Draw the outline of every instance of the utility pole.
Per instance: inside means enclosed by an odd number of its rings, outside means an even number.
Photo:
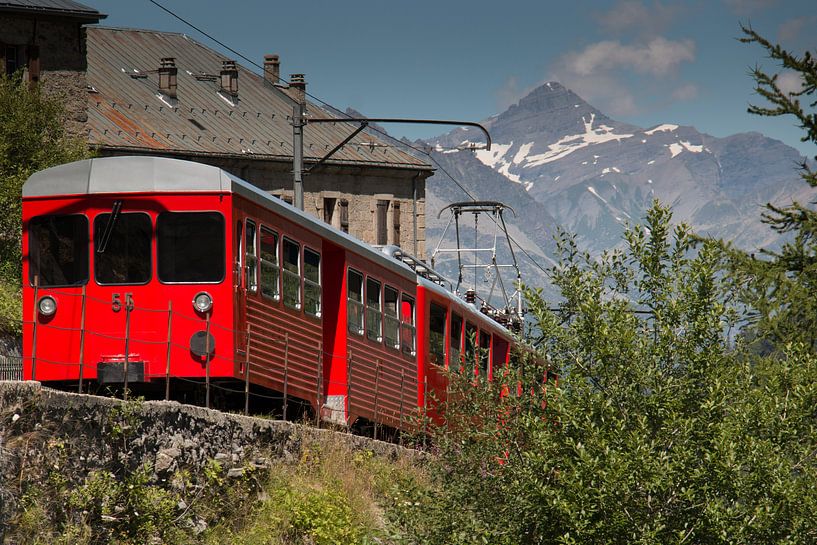
[[[303,179],[304,166],[303,155],[303,128],[305,124],[306,88],[306,82],[303,74],[291,74],[290,79],[290,88],[294,90],[294,94],[295,103],[293,107],[292,123],[293,131],[293,205],[300,210],[304,210]]]

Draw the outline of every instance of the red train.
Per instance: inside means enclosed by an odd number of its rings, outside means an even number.
[[[489,377],[508,362],[512,347],[520,342],[501,325],[406,264],[412,260],[393,247],[380,252],[214,166],[160,157],[119,157],[85,160],[36,173],[23,186],[24,378],[48,382],[93,381],[98,384],[169,385],[171,380],[211,384],[242,392],[242,384],[261,392],[306,402],[324,420],[348,425],[359,419],[400,429],[425,403],[430,391],[441,391],[446,381],[439,369],[455,365]]]

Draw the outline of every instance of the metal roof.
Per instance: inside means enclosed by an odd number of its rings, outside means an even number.
[[[292,130],[291,121],[293,101],[287,94],[254,72],[238,65],[238,101],[233,101],[219,91],[218,77],[224,60],[231,60],[182,34],[143,30],[88,27],[87,32],[87,79],[89,86],[88,139],[91,144],[123,151],[169,153],[191,156],[228,156],[271,160],[292,161]],[[431,170],[430,165],[400,150],[394,143],[361,133],[326,162],[333,164],[362,165]],[[304,156],[307,164],[322,157],[340,143],[357,127],[353,123],[307,125],[304,130]],[[177,101],[170,100],[159,93],[158,74],[160,59],[173,56],[177,70]],[[306,110],[314,117],[338,117],[310,102]]]
[[[12,11],[24,13],[43,14],[74,18],[80,19],[89,22],[95,22],[108,16],[101,13],[95,9],[77,2],[70,0],[0,0],[0,11]]]
[[[245,181],[217,167],[194,162],[162,157],[138,156],[119,156],[83,160],[57,166],[34,173],[23,185],[23,198],[98,194],[126,195],[130,193],[161,192],[169,193],[192,192],[220,192],[238,194],[265,208],[314,233],[383,266],[408,279],[415,279],[415,273],[408,266],[346,233],[342,232]]]

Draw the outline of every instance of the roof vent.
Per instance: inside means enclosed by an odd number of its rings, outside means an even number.
[[[274,85],[280,81],[280,62],[278,54],[264,55],[264,79]]]
[[[222,62],[222,69],[220,73],[220,90],[235,100],[238,96],[238,72],[235,60],[227,60]]]
[[[175,58],[167,57],[169,58],[162,58],[160,62],[159,75],[159,91],[170,98],[177,98],[177,69],[175,65]]]

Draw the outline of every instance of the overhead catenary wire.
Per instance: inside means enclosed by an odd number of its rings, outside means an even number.
[[[276,77],[279,82],[288,83],[284,79],[267,71],[265,67],[226,44],[198,26],[169,9],[156,0],[147,0],[152,4],[176,19],[249,64],[259,69],[264,73]],[[366,128],[398,144],[396,147],[406,147],[425,156],[459,188],[465,194],[473,201],[478,199],[461,183],[456,179],[426,150],[403,141],[376,127],[370,125]],[[529,252],[524,248],[509,234],[509,239],[536,267],[549,277],[551,273],[531,256]],[[344,112],[320,98],[306,91],[305,95],[336,113],[351,118],[352,116]]]

